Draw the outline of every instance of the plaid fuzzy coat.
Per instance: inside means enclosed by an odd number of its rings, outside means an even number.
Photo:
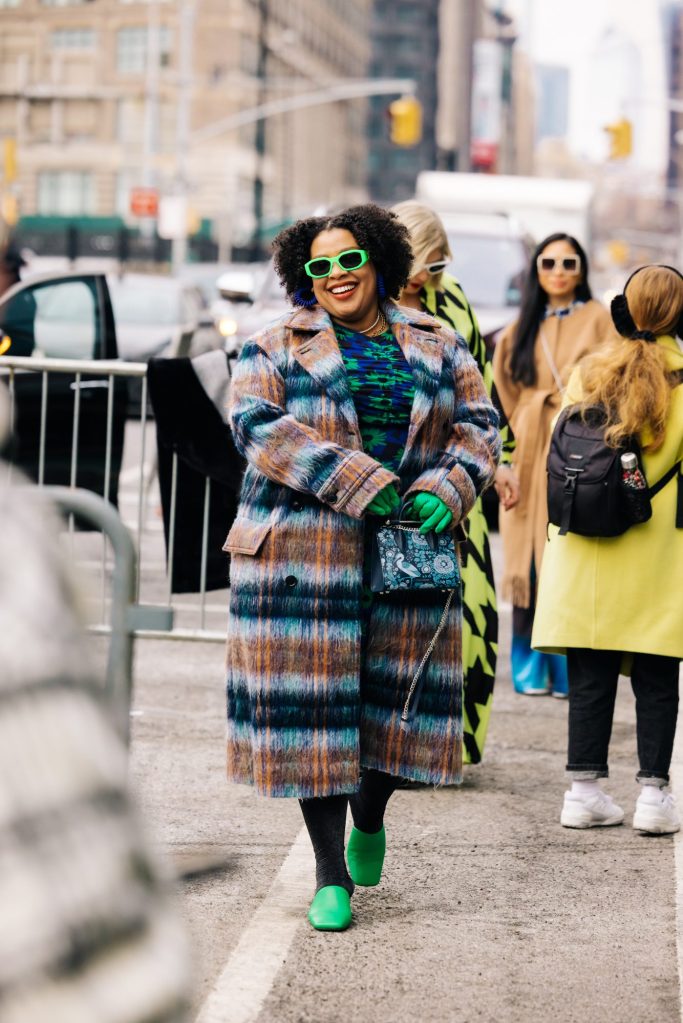
[[[416,390],[406,447],[399,471],[400,479],[362,451],[358,420],[331,320],[321,308],[294,311],[246,342],[234,372],[228,411],[236,446],[247,460],[239,510],[224,547],[231,555],[231,590],[227,656],[228,774],[233,781],[253,783],[262,795],[312,797],[354,792],[362,765],[423,782],[449,784],[460,780],[462,753],[461,607],[457,599],[425,671],[419,710],[406,731],[398,723],[410,682],[440,621],[444,605],[443,594],[376,598],[361,648],[361,599],[365,508],[376,494],[392,481],[405,494],[424,490],[442,498],[459,523],[492,480],[500,448],[496,412],[487,397],[481,375],[463,340],[429,315],[388,303],[385,314],[414,375]]]

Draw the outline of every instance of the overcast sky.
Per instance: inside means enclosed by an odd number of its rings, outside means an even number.
[[[659,0],[507,0],[505,8],[519,19],[520,42],[538,62],[568,66],[572,72],[569,143],[576,153],[597,160],[605,150],[604,124],[626,115],[634,122],[636,147],[635,160],[643,169],[661,172],[665,166],[667,141],[666,84]],[[605,40],[609,31],[620,40],[619,55],[605,53]]]

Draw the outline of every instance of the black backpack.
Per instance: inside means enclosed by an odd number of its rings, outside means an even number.
[[[651,517],[650,499],[676,475],[681,464],[677,462],[655,485],[639,493],[637,502],[633,502],[633,492],[624,487],[622,479],[621,455],[627,451],[635,453],[642,473],[639,444],[633,437],[615,449],[606,444],[604,435],[606,416],[603,408],[597,407],[582,413],[577,406],[570,406],[562,411],[556,423],[551,439],[547,463],[548,507],[549,522],[559,527],[560,536],[570,532],[589,537],[612,537],[622,535],[631,525],[646,521]],[[676,527],[683,528],[683,476],[679,476]]]

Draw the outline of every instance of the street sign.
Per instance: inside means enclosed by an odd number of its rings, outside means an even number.
[[[130,190],[130,212],[133,216],[140,217],[156,217],[158,213],[159,197],[157,189],[146,187],[137,187]]]
[[[498,143],[481,139],[472,139],[470,150],[470,161],[473,169],[492,170],[496,166],[498,155]]]

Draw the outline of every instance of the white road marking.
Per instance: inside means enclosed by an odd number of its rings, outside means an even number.
[[[266,897],[251,919],[196,1019],[196,1023],[253,1023],[257,1018],[280,969],[284,963],[297,930],[305,922],[306,912],[314,891],[315,868],[312,848],[305,826],[295,840]]]

